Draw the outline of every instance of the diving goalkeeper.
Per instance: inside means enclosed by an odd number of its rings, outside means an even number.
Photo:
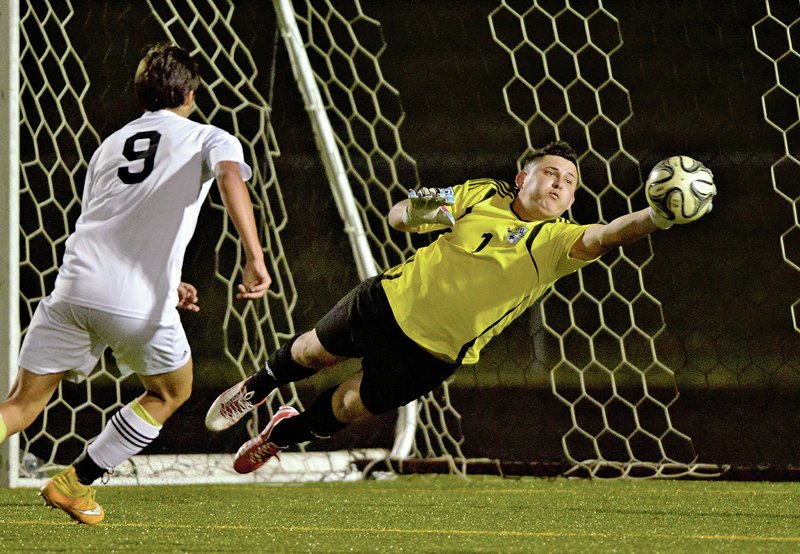
[[[533,153],[516,175],[513,185],[493,179],[472,180],[451,188],[410,190],[409,197],[394,205],[387,216],[391,226],[399,231],[422,232],[450,229],[402,263],[359,284],[316,324],[315,328],[292,338],[272,355],[263,369],[222,393],[209,409],[205,425],[214,432],[228,428],[264,401],[277,386],[304,379],[347,358],[362,358],[361,369],[342,383],[320,394],[304,413],[282,405],[259,435],[240,446],[233,467],[240,473],[253,472],[286,446],[328,436],[356,420],[393,410],[435,389],[463,364],[477,363],[481,349],[561,278],[598,259],[602,254],[640,239],[670,224],[649,207],[617,218],[607,224],[577,225],[561,217],[573,203],[579,180],[575,152],[566,142],[554,142]]]

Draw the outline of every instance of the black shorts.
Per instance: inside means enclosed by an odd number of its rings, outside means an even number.
[[[316,333],[323,347],[329,352],[338,356],[353,358],[362,358],[363,377],[360,388],[361,400],[368,411],[374,414],[381,414],[404,405],[430,392],[452,375],[459,365],[441,360],[431,355],[404,334],[397,323],[381,284],[381,276],[376,276],[362,282],[336,304],[315,326]]]

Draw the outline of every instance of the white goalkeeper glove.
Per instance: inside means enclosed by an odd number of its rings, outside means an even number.
[[[651,206],[649,207],[651,219],[656,226],[663,230],[668,229],[674,224],[688,223],[689,221],[672,221],[663,216],[655,209]],[[712,211],[713,205],[711,202],[703,213],[690,221],[692,221]]]
[[[427,188],[423,187],[416,191],[410,189],[408,193],[409,202],[402,216],[402,220],[405,225],[412,228],[425,224],[439,224],[451,227],[455,226],[455,220],[452,214],[446,208],[455,203],[453,187],[441,188]]]
[[[649,207],[649,214],[652,221],[657,227],[663,230],[668,229],[673,225],[673,222],[669,220],[651,207]]]

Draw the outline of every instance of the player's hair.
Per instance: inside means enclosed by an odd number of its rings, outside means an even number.
[[[167,43],[157,43],[149,47],[147,52],[141,60],[137,68],[134,81],[137,95],[142,107],[149,111],[155,111],[167,108],[174,108],[183,104],[187,94],[197,90],[200,84],[199,67],[187,51],[177,46]]]
[[[555,155],[567,159],[577,166],[577,157],[576,153],[570,144],[564,141],[555,141],[548,144],[540,149],[535,151],[524,159],[523,168],[525,171],[529,170],[531,165],[535,163],[540,158],[546,155]]]

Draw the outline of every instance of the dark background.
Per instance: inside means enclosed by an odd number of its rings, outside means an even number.
[[[700,159],[713,170],[719,192],[712,214],[697,223],[652,235],[652,257],[642,271],[643,288],[661,303],[665,327],[655,338],[657,358],[674,372],[678,395],[669,408],[673,427],[690,436],[700,462],[787,465],[798,459],[800,337],[793,326],[790,307],[800,296],[798,272],[783,260],[780,238],[794,224],[791,204],[774,192],[769,168],[785,153],[781,133],[764,120],[761,98],[775,82],[774,64],[756,51],[752,26],[767,14],[763,2],[728,0],[716,2],[609,0],[602,7],[618,21],[621,46],[609,57],[613,79],[628,91],[632,113],[620,126],[622,148],[646,171],[662,158],[680,153]],[[416,160],[421,184],[444,187],[482,176],[512,180],[520,154],[527,148],[525,133],[507,114],[501,93],[512,72],[508,56],[492,39],[487,17],[497,2],[409,1],[364,1],[363,11],[380,22],[386,44],[380,60],[384,78],[398,90],[405,116],[400,131],[404,150]],[[307,329],[358,281],[349,246],[314,145],[312,132],[282,44],[274,51],[274,15],[269,4],[236,1],[233,24],[263,72],[258,79],[268,93],[270,66],[275,59],[272,122],[281,152],[274,162],[289,216],[282,237],[297,293],[293,319],[297,330]],[[542,326],[536,307],[487,347],[478,368],[464,368],[449,390],[462,419],[465,455],[503,459],[561,461],[564,457],[560,440],[571,424],[566,406],[551,394],[546,364],[537,359],[532,344]],[[133,98],[131,75],[145,45],[165,38],[143,2],[73,1],[74,14],[65,28],[91,79],[84,103],[89,121],[102,138],[138,114]],[[201,425],[209,400],[239,377],[221,356],[219,325],[224,314],[225,290],[213,277],[213,248],[218,236],[218,213],[206,208],[187,256],[184,278],[201,288],[203,312],[183,318],[197,363],[196,393],[149,450],[233,451],[247,434],[242,427],[212,438]],[[341,432],[329,445],[389,445],[393,422],[389,416]],[[582,223],[594,219],[590,191],[603,190],[607,176],[581,166],[584,187],[571,215]],[[791,101],[778,104],[773,113],[788,124],[799,119]],[[579,146],[586,140],[566,125],[560,137]],[[789,23],[800,17],[797,5],[777,14]],[[26,195],[22,197],[22,226],[33,220]],[[23,142],[23,159],[48,156]],[[763,40],[780,44],[779,33],[769,26]],[[635,188],[638,175],[627,175],[624,190]],[[540,2],[552,14],[559,10],[560,2]],[[309,399],[320,385],[314,383],[300,394]],[[23,287],[33,282],[32,274],[23,266]],[[593,2],[580,2],[582,13],[593,13]],[[639,193],[632,200],[634,210],[646,205]],[[77,206],[67,209],[68,221],[75,222]],[[513,2],[521,11],[531,6],[529,2]],[[541,134],[533,139],[542,142],[554,138]],[[91,139],[83,149],[91,155]]]

